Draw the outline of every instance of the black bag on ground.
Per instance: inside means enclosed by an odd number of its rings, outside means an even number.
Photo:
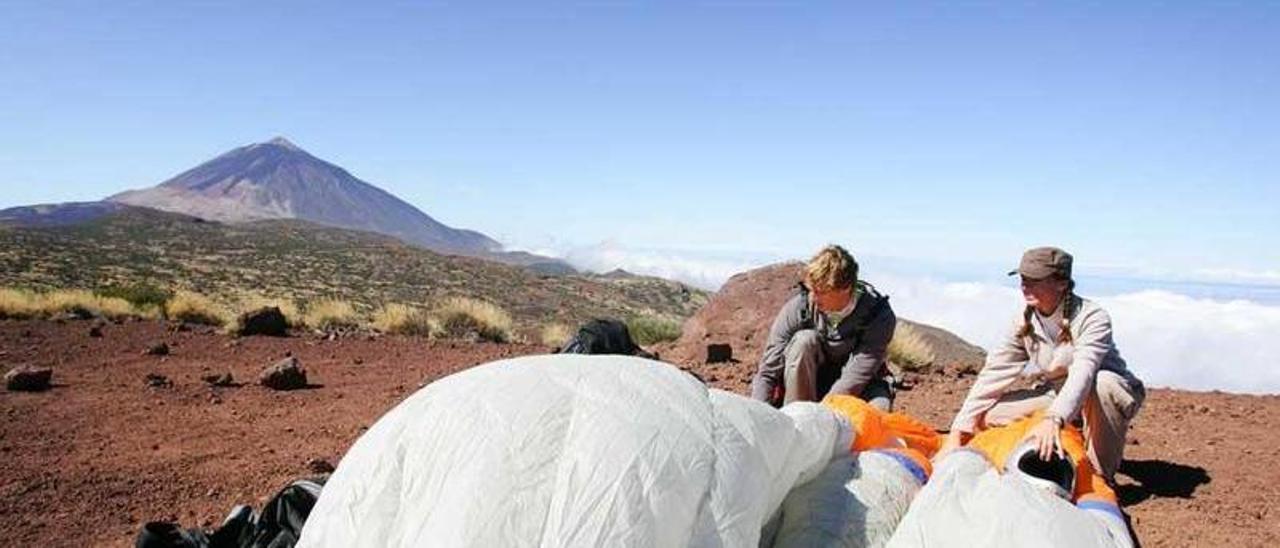
[[[135,541],[136,548],[292,548],[297,542],[306,520],[319,497],[326,477],[292,481],[266,503],[261,513],[254,513],[250,506],[242,505],[235,507],[219,527],[210,533],[200,529],[182,529],[178,524],[167,522],[151,522],[146,524]]]
[[[629,355],[655,359],[656,356],[645,351],[636,344],[632,338],[626,324],[618,320],[610,319],[594,319],[581,326],[575,336],[568,341],[557,353],[589,354],[596,355],[610,354]]]

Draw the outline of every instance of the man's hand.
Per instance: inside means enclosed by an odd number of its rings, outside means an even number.
[[[1024,440],[1032,440],[1036,447],[1040,460],[1048,462],[1056,452],[1061,457],[1061,450],[1059,440],[1061,428],[1059,421],[1052,417],[1046,417],[1025,434]]]

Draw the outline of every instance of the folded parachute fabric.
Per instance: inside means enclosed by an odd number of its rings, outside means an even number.
[[[780,514],[765,531],[765,546],[771,541],[775,548],[830,546],[848,547],[881,546],[890,538],[917,493],[927,481],[932,470],[929,458],[937,450],[940,441],[935,431],[920,421],[900,413],[886,413],[860,399],[850,396],[827,396],[822,405],[848,420],[854,432],[845,454],[837,456],[818,477],[793,489],[784,502]]]
[[[1063,430],[1061,440],[1068,472],[1045,479],[1017,468],[1018,462],[1043,462],[1027,454],[1026,434],[1042,417],[1038,414],[1003,427],[982,431],[965,447],[941,456],[928,485],[921,490],[888,543],[890,547],[1005,546],[1009,547],[1036,546],[1068,548],[1101,546],[1128,548],[1134,545],[1113,491],[1093,469],[1087,457],[1082,436],[1073,426]]]
[[[881,450],[872,450],[836,457],[818,477],[793,489],[786,498],[778,515],[765,530],[762,545],[778,548],[835,547],[853,548],[882,546],[889,540],[923,483],[895,453]]]
[[[798,402],[779,410],[732,393],[711,389],[671,365],[633,357],[560,355],[517,358],[480,366],[433,382],[389,411],[353,445],[329,481],[302,532],[300,547],[516,546],[733,547],[816,545],[841,546],[877,545],[888,537],[922,481],[904,461],[919,464],[904,452],[911,447],[898,436],[882,436],[880,449],[851,452],[859,435],[849,414],[825,405]],[[806,543],[797,533],[822,528],[837,533],[820,544]],[[847,511],[836,514],[820,502],[835,500]]]
[[[856,397],[844,395],[832,395],[823,399],[823,405],[847,418],[856,434],[849,449],[853,451],[884,450],[900,455],[924,484],[931,471],[931,460],[941,444],[941,439],[934,429],[919,420],[904,414],[885,412]]]

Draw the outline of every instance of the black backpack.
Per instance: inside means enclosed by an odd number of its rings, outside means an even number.
[[[219,527],[210,533],[200,529],[182,529],[180,525],[172,522],[152,522],[145,524],[135,543],[136,548],[292,548],[298,541],[302,529],[312,509],[319,497],[326,478],[295,480],[283,488],[265,504],[261,513],[255,514],[250,506],[244,505],[236,506]]]
[[[581,326],[575,336],[568,341],[557,353],[593,354],[593,355],[610,354],[629,355],[650,358],[656,357],[645,351],[636,344],[632,338],[626,324],[618,320],[610,319],[594,319]]]

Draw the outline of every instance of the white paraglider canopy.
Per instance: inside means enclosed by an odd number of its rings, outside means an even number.
[[[794,487],[816,477],[836,455],[847,455],[852,433],[847,420],[817,404],[791,405],[781,411],[733,394],[711,389],[673,366],[639,358],[615,356],[548,355],[512,359],[477,367],[432,383],[391,410],[354,444],[326,486],[303,531],[300,547],[407,546],[706,546],[741,547],[758,545],[762,528]]]

